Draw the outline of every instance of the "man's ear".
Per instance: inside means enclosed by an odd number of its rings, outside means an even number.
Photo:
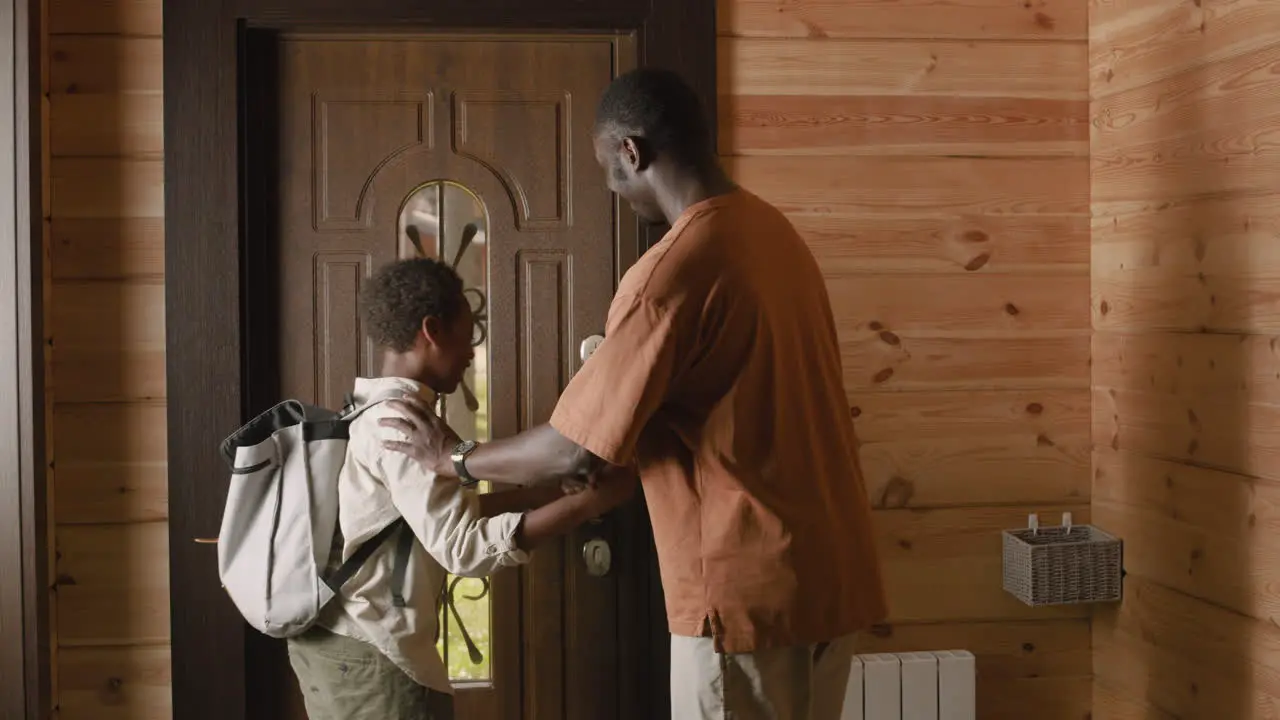
[[[422,319],[421,328],[422,334],[429,346],[441,346],[446,331],[445,324],[439,317],[433,316],[427,316]]]
[[[621,141],[621,152],[624,160],[636,174],[642,172],[650,166],[655,159],[652,147],[645,138],[638,136],[626,136]]]

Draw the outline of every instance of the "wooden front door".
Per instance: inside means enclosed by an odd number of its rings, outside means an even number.
[[[278,243],[275,290],[280,394],[338,408],[356,377],[378,374],[378,354],[361,327],[356,297],[364,280],[382,263],[417,255],[441,258],[457,267],[478,320],[473,336],[478,355],[461,391],[442,400],[442,411],[462,437],[484,440],[513,434],[548,419],[561,390],[580,365],[579,346],[585,338],[602,332],[620,261],[616,233],[618,209],[593,158],[590,141],[595,104],[615,73],[620,38],[596,36],[535,36],[293,33],[278,35],[271,53],[277,63]],[[539,551],[527,568],[500,573],[490,581],[450,579],[437,645],[458,688],[458,717],[474,720],[505,718],[602,720],[619,716],[620,628],[643,625],[648,619],[619,617],[619,577],[648,569],[615,566],[603,577],[590,574],[582,556],[585,543],[600,538],[614,548],[627,541],[609,517]],[[305,717],[287,664],[278,660],[277,669],[292,698],[287,716]]]

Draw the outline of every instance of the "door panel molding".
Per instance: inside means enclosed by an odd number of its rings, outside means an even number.
[[[246,627],[218,584],[213,546],[193,544],[192,538],[216,535],[226,490],[226,472],[215,452],[216,443],[273,393],[260,368],[277,366],[275,349],[254,339],[274,338],[267,313],[255,313],[254,284],[271,265],[271,249],[256,233],[273,234],[272,210],[278,173],[268,148],[247,143],[245,104],[271,106],[262,89],[273,84],[245,69],[271,67],[271,32],[401,27],[407,32],[458,30],[632,32],[634,53],[620,49],[615,65],[660,65],[680,71],[700,94],[715,126],[715,3],[711,0],[435,0],[429,4],[418,0],[173,0],[164,7],[166,301],[173,714],[186,720],[239,720],[267,716],[274,699],[273,679],[254,675],[254,658],[272,649]],[[666,621],[651,547],[620,548],[614,566],[649,567],[649,573],[634,572],[619,597],[620,614],[647,618],[648,638],[630,649],[619,676],[636,679],[620,688],[621,720],[661,718],[668,713]],[[634,244],[620,248],[617,271],[619,275],[663,229],[622,226],[618,234]],[[647,518],[639,505],[625,512],[616,532],[645,538]],[[552,222],[556,214],[542,203],[531,208],[530,222]],[[255,112],[251,122],[270,128],[275,118]]]

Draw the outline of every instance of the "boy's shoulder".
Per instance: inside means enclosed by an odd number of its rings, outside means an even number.
[[[408,381],[392,378],[357,383],[359,389],[368,390],[363,395],[366,408],[349,425],[349,438],[352,445],[362,444],[365,440],[376,440],[379,448],[381,440],[406,440],[406,436],[398,430],[381,425],[378,421],[389,418],[406,418],[405,412],[386,402],[388,400],[402,398],[416,398],[429,405],[433,404],[430,392]]]

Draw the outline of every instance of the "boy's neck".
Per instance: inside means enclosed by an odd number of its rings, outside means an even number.
[[[410,355],[391,352],[386,352],[383,357],[380,373],[380,377],[393,377],[410,379],[418,382],[435,392],[439,382],[429,374],[423,363]]]

